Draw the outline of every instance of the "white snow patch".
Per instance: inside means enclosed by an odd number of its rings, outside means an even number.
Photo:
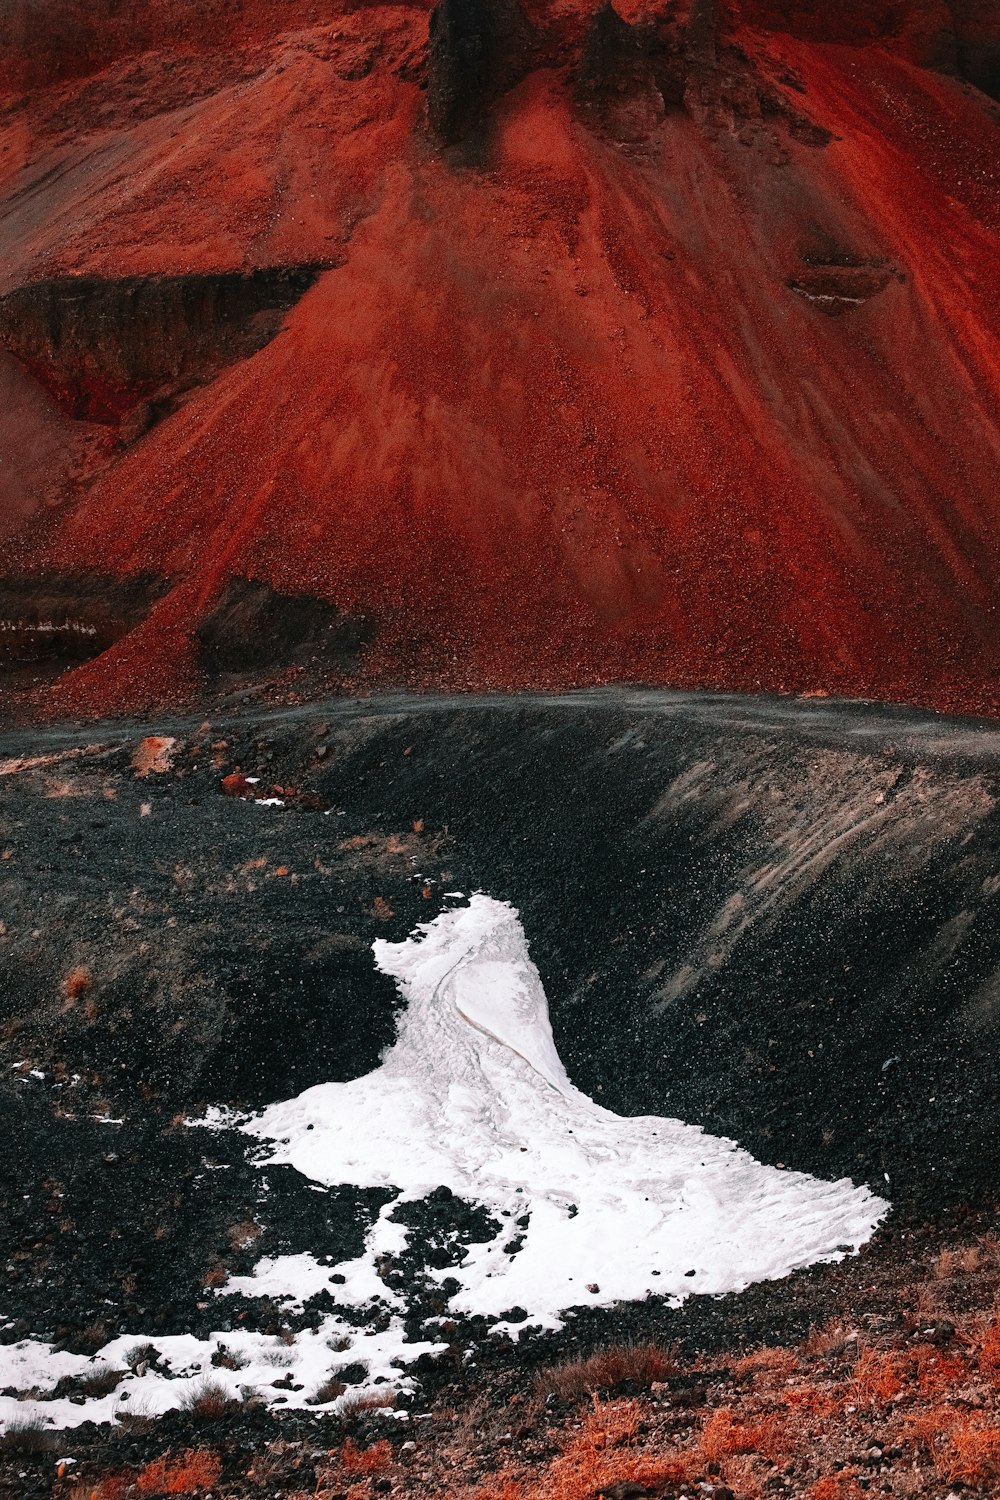
[[[299,1333],[287,1346],[279,1337],[244,1331],[216,1333],[204,1339],[191,1335],[141,1337],[129,1334],[109,1342],[94,1358],[54,1351],[50,1344],[29,1340],[0,1347],[0,1387],[14,1387],[26,1394],[21,1398],[0,1396],[0,1425],[34,1416],[53,1429],[69,1429],[87,1421],[110,1422],[127,1413],[155,1416],[181,1406],[186,1398],[209,1382],[223,1386],[233,1399],[244,1400],[256,1393],[269,1404],[323,1411],[336,1410],[353,1390],[385,1389],[388,1400],[392,1391],[413,1384],[400,1376],[398,1362],[415,1360],[422,1352],[440,1352],[446,1345],[437,1342],[405,1343],[399,1318],[381,1333],[355,1328],[331,1313],[316,1327]],[[110,1367],[125,1372],[117,1388],[106,1396],[91,1398],[78,1405],[67,1399],[40,1399],[62,1376],[83,1375]],[[362,1386],[349,1387],[345,1395],[318,1406],[310,1399],[342,1367],[360,1362],[368,1366],[368,1376]],[[169,1374],[150,1364],[137,1373],[126,1367],[126,1355],[145,1343],[153,1344]],[[241,1363],[238,1370],[212,1364],[212,1354],[222,1351]],[[275,1381],[290,1377],[290,1386],[276,1388]]]
[[[404,1200],[421,1198],[440,1184],[486,1207],[504,1223],[493,1242],[471,1245],[460,1267],[432,1273],[440,1280],[454,1274],[462,1285],[452,1304],[456,1310],[497,1316],[519,1304],[533,1323],[557,1328],[567,1307],[642,1298],[649,1292],[681,1299],[693,1292],[723,1294],[856,1249],[868,1239],[889,1205],[866,1189],[762,1165],[734,1143],[677,1120],[652,1116],[622,1119],[573,1087],[554,1046],[546,998],[515,909],[478,893],[466,907],[446,912],[401,943],[375,942],[376,961],[398,984],[408,1003],[395,1041],[378,1069],[357,1081],[321,1084],[247,1122],[243,1129],[274,1142],[270,1160],[289,1163],[318,1183],[398,1187]],[[352,1292],[375,1291],[374,1262],[401,1243],[389,1203],[369,1234],[365,1256],[353,1265]],[[503,1248],[520,1232],[524,1246],[511,1256]],[[518,1232],[513,1221],[527,1214],[530,1223]]]
[[[311,1254],[303,1253],[272,1258],[264,1257],[256,1265],[252,1273],[245,1276],[232,1276],[217,1291],[219,1295],[243,1294],[247,1297],[268,1297],[288,1302],[293,1307],[301,1308],[305,1301],[321,1292],[334,1290],[330,1280],[334,1268],[322,1266]]]

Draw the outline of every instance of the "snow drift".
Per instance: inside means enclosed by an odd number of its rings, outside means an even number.
[[[477,894],[467,906],[443,914],[402,944],[376,943],[377,962],[398,982],[408,1003],[396,1040],[378,1070],[353,1082],[318,1085],[289,1102],[272,1106],[245,1128],[273,1142],[273,1160],[290,1163],[316,1182],[398,1187],[404,1196],[418,1199],[440,1185],[484,1205],[503,1222],[494,1241],[471,1247],[456,1275],[463,1286],[453,1303],[461,1311],[498,1315],[522,1305],[533,1322],[555,1326],[565,1309],[582,1302],[729,1292],[859,1248],[888,1207],[867,1189],[762,1165],[734,1144],[679,1121],[651,1116],[625,1119],[601,1107],[572,1086],[555,1049],[545,995],[514,908]],[[402,1232],[390,1204],[371,1233],[367,1261],[397,1248]],[[523,1244],[511,1253],[512,1220],[521,1222]]]

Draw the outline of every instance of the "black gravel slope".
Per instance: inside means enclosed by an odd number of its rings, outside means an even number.
[[[872,1184],[896,1204],[898,1223],[955,1222],[956,1213],[990,1211],[1000,1196],[995,1124],[1000,974],[1000,735],[985,727],[863,708],[633,694],[546,700],[419,700],[246,712],[211,721],[8,731],[0,740],[0,1097],[5,1131],[0,1238],[9,1338],[33,1332],[78,1346],[93,1323],[108,1332],[201,1327],[206,1278],[284,1249],[351,1254],[382,1197],[348,1192],[327,1201],[288,1169],[256,1169],[238,1142],[185,1128],[179,1118],[210,1103],[253,1107],[321,1081],[369,1072],[393,1034],[397,995],[370,958],[374,937],[400,938],[441,909],[443,891],[480,889],[517,905],[548,993],[558,1047],[576,1084],[615,1111],[672,1114],[735,1138],[767,1162]],[[132,767],[136,745],[151,732],[175,738],[170,769],[141,776]],[[224,794],[221,781],[239,768],[285,800],[278,808]],[[258,1212],[263,1176],[281,1209],[251,1246],[241,1246],[237,1227]],[[276,1327],[278,1311],[243,1304],[229,1314]],[[809,1318],[820,1271],[794,1306],[795,1329]],[[729,1301],[697,1316],[730,1328]],[[772,1293],[759,1325],[773,1334],[779,1322]],[[654,1316],[635,1310],[636,1332]]]

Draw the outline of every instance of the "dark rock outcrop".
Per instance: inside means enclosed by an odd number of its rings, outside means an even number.
[[[455,144],[482,122],[496,98],[514,81],[526,40],[527,26],[515,0],[440,0],[430,17],[429,43],[428,118],[432,132],[443,145]]]
[[[263,582],[237,577],[229,581],[210,613],[203,619],[198,629],[199,663],[208,676],[316,663],[328,669],[356,670],[360,648],[373,637],[373,629],[368,621],[346,618],[333,606],[314,596],[280,594]]]
[[[158,597],[167,589],[164,581],[148,577],[116,578],[94,575],[85,576],[66,573],[0,579],[0,668],[7,674],[20,672],[46,676],[97,656],[142,622]]]
[[[1000,10],[992,0],[952,0],[951,9],[955,19],[955,38],[956,64],[959,75],[993,98],[1000,100]]]
[[[658,35],[654,28],[628,24],[617,12],[609,0],[591,16],[575,80],[576,97],[583,114],[597,121],[606,132],[621,140],[641,138],[649,133],[668,105],[680,105],[683,100],[686,73],[681,46]]]
[[[718,18],[715,0],[693,0],[687,26],[687,53],[690,63],[696,67],[709,67],[714,65],[717,59],[718,39]]]
[[[183,390],[204,382],[225,366],[253,354],[275,336],[285,314],[311,286],[324,267],[309,265],[236,272],[108,278],[85,276],[44,280],[20,286],[0,299],[0,346],[20,360],[73,418],[113,423],[142,403],[149,403],[144,424],[151,425]]]

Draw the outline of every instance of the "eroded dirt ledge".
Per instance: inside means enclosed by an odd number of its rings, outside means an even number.
[[[0,298],[0,346],[19,359],[35,375],[68,414],[77,419],[113,423],[143,403],[145,420],[132,419],[136,432],[167,412],[183,392],[210,379],[223,368],[256,353],[276,335],[287,312],[313,284],[325,266],[313,265],[178,275],[129,276],[117,279],[88,276],[47,279],[19,287]]]

